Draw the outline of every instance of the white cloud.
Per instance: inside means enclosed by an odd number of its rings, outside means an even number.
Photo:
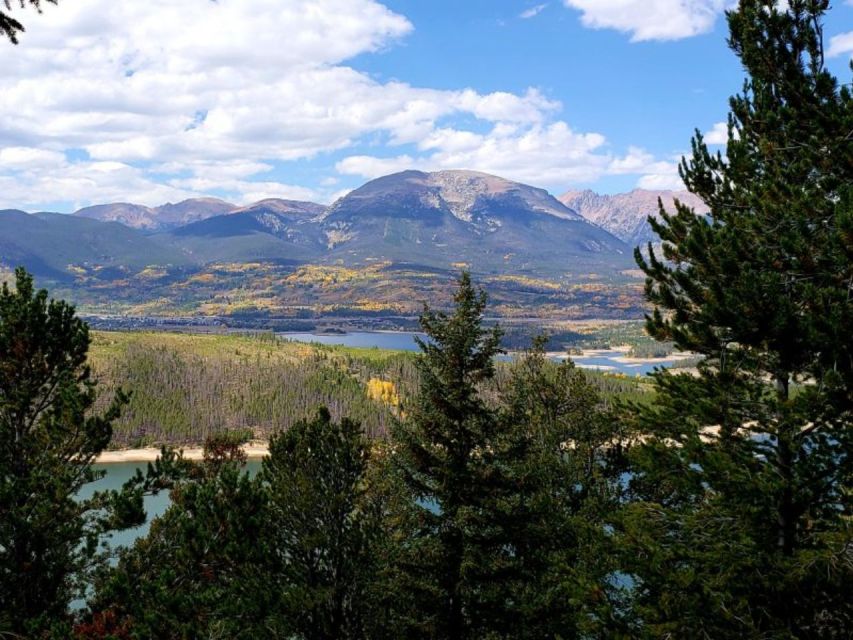
[[[611,160],[607,173],[611,175],[640,175],[636,184],[637,188],[655,190],[679,190],[684,188],[683,182],[678,174],[678,159],[664,160],[658,160],[651,154],[641,148],[631,147],[625,156]]]
[[[402,82],[380,82],[342,63],[356,55],[386,48],[413,30],[411,23],[374,0],[203,0],[124,2],[109,0],[77,0],[54,7],[39,18],[38,26],[4,63],[0,109],[5,115],[0,145],[55,153],[83,148],[94,161],[117,162],[132,168],[153,163],[157,171],[175,175],[167,183],[183,189],[198,189],[212,180],[245,180],[270,168],[272,162],[304,159],[352,146],[366,135],[381,133],[393,144],[417,143],[432,136],[440,119],[461,115],[492,123],[538,126],[561,106],[533,88],[520,95],[504,92],[482,94],[470,89],[453,91],[414,87]],[[81,186],[51,195],[53,201],[74,197],[93,200],[104,198],[104,190],[93,190],[88,199]],[[66,167],[57,165],[55,177],[63,186]],[[12,160],[0,165],[0,175],[15,168]],[[133,174],[157,181],[143,170]],[[136,183],[128,182],[128,200]]]
[[[853,31],[836,35],[830,38],[829,45],[827,52],[827,57],[835,57],[844,55],[848,55],[853,59]]]
[[[725,145],[728,141],[728,126],[726,122],[716,122],[711,129],[704,134],[704,141],[710,145]]]
[[[77,208],[93,202],[127,201],[153,206],[169,201],[173,202],[218,190],[228,191],[237,203],[249,203],[266,197],[279,197],[319,201],[331,201],[331,193],[273,181],[242,180],[243,176],[254,175],[270,167],[259,163],[211,164],[205,176],[176,179],[165,182],[154,180],[143,170],[126,163],[113,161],[93,161],[69,162],[63,154],[26,148],[5,148],[0,151],[0,165],[6,173],[0,172],[0,208],[42,209],[45,205],[61,201],[71,202]],[[159,165],[156,171],[168,171],[168,166]]]
[[[248,204],[269,198],[281,198],[297,200],[320,202],[330,202],[329,198],[325,194],[303,186],[286,184],[274,181],[250,181],[232,180],[224,181],[209,180],[202,178],[194,178],[186,186],[190,187],[195,191],[203,193],[216,189],[224,189],[232,193],[239,194],[238,199],[240,203]],[[181,186],[182,181],[177,181],[176,186]]]
[[[613,175],[654,174],[663,174],[670,173],[677,170],[677,164],[670,162],[656,160],[653,155],[640,148],[634,147],[630,147],[627,154],[620,158],[614,158],[610,163],[608,167],[608,174]]]
[[[543,4],[538,4],[527,9],[520,13],[519,17],[523,19],[528,19],[532,18],[536,16],[540,13],[547,7],[547,3],[541,3]]]
[[[546,99],[538,90],[529,89],[524,96],[517,96],[513,94],[504,92],[496,92],[485,95],[481,95],[469,89],[458,94],[453,101],[454,105],[460,110],[469,112],[479,118],[492,121],[522,123],[534,123],[541,122],[547,112],[555,111],[560,108],[560,103]]]
[[[675,40],[693,36],[711,31],[717,18],[732,2],[731,0],[563,0],[565,6],[582,11],[581,20],[586,27],[601,29],[612,29],[631,34],[631,41],[666,40]]]
[[[4,113],[0,142],[0,202],[4,206],[32,207],[60,201],[81,204],[119,200],[157,204],[216,191],[239,202],[273,195],[325,201],[334,196],[331,181],[311,190],[270,176],[277,164],[350,149],[369,139],[380,140],[387,150],[375,156],[353,151],[336,165],[341,174],[371,177],[403,168],[473,168],[536,184],[556,186],[592,181],[609,173],[664,174],[651,157],[617,159],[600,133],[577,131],[555,117],[562,106],[533,87],[521,93],[481,93],[472,89],[440,90],[394,81],[380,81],[345,64],[360,54],[384,50],[413,31],[409,21],[373,0],[201,0],[126,2],[108,0],[74,0],[46,10],[21,46],[6,58],[0,88],[0,113]]]
[[[0,173],[0,208],[40,209],[46,204],[58,201],[68,201],[80,206],[94,202],[129,201],[152,205],[161,204],[168,201],[176,201],[195,195],[189,191],[153,181],[147,178],[140,169],[118,162],[91,162],[65,163],[47,170],[43,167],[29,167],[21,171],[12,173]],[[8,170],[9,166],[4,163],[3,168]]]
[[[65,155],[61,153],[44,149],[39,149],[27,147],[7,147],[0,150],[0,167],[13,170],[25,170],[29,169],[38,170],[47,170],[64,165],[66,161]]]
[[[426,154],[415,157],[406,154],[390,157],[380,157],[364,155],[349,156],[337,163],[336,168],[340,173],[370,179],[406,169],[432,170],[470,168],[539,186],[558,185],[566,187],[580,183],[589,183],[607,175],[637,175],[647,182],[679,184],[676,161],[661,161],[642,149],[632,147],[626,156],[618,157],[606,150],[606,139],[599,134],[574,132],[563,121],[549,125],[524,128],[504,124],[495,126],[488,134],[475,134],[448,128],[435,130],[419,147]]]
[[[364,178],[371,179],[409,169],[431,169],[421,160],[417,160],[407,155],[385,158],[363,155],[346,157],[336,164],[336,169],[340,174],[359,176]]]
[[[574,132],[562,121],[551,124],[522,127],[505,124],[496,125],[488,134],[476,134],[450,128],[436,129],[418,147],[430,153],[417,157],[405,155],[388,158],[368,156],[350,156],[338,163],[335,168],[342,174],[355,175],[370,179],[389,173],[413,168],[427,170],[472,168],[516,180],[539,185],[563,185],[594,180],[605,173],[609,160],[608,155],[596,152],[606,143],[604,137],[594,133],[585,134]]]
[[[685,189],[685,185],[679,176],[676,174],[651,174],[643,176],[637,181],[637,188],[649,190],[664,190],[677,191]]]

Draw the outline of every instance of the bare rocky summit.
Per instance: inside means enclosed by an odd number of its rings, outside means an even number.
[[[335,202],[322,217],[322,229],[331,258],[347,261],[383,260],[412,262],[445,268],[462,262],[481,272],[497,273],[509,270],[552,275],[578,271],[587,273],[625,268],[631,264],[630,249],[615,237],[588,221],[544,190],[480,172],[461,170],[435,172],[405,171],[372,180]]]
[[[233,211],[238,206],[216,198],[203,197],[185,200],[175,204],[169,203],[156,207],[148,207],[143,205],[128,203],[111,203],[92,206],[78,210],[72,215],[98,220],[104,222],[119,222],[131,228],[149,231],[159,231],[166,230]]]
[[[686,191],[657,191],[637,189],[627,193],[612,195],[602,195],[589,190],[569,191],[560,196],[559,200],[565,205],[622,240],[631,246],[644,245],[649,242],[656,244],[659,240],[649,224],[647,217],[658,217],[658,199],[661,199],[667,211],[675,211],[675,199],[693,208],[697,214],[707,213],[708,207],[696,196]]]

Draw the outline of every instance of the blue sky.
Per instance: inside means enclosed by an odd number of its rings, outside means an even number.
[[[724,0],[254,0],[117,3],[107,0],[67,0],[25,20],[29,28],[18,47],[6,51],[0,95],[0,207],[69,211],[94,202],[129,201],[152,205],[200,195],[215,195],[240,203],[275,196],[328,202],[373,177],[405,168],[483,170],[543,187],[557,194],[570,188],[591,188],[601,192],[677,187],[676,162],[688,147],[694,127],[710,133],[726,117],[728,96],[739,88],[743,77],[737,60],[725,45]],[[825,23],[831,69],[847,83],[853,40],[853,3],[837,0]]]

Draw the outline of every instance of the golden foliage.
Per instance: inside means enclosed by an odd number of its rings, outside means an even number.
[[[148,265],[141,271],[137,275],[138,278],[147,279],[155,279],[164,277],[168,275],[168,272],[165,268],[154,265]]]
[[[526,287],[537,289],[544,289],[554,291],[560,290],[561,286],[557,283],[543,279],[519,275],[510,275],[509,274],[499,276],[493,279],[495,281],[516,284]]]
[[[393,382],[376,378],[371,378],[367,384],[367,393],[370,398],[387,406],[398,408],[400,405],[400,399],[396,388]]]

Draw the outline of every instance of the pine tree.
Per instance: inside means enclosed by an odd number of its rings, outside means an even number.
[[[437,638],[470,638],[503,637],[511,633],[513,609],[508,589],[516,585],[517,567],[511,521],[514,491],[510,470],[501,462],[512,443],[499,418],[498,411],[485,399],[483,387],[494,377],[494,357],[500,353],[501,329],[483,327],[486,294],[475,289],[467,272],[462,274],[454,300],[455,306],[451,315],[426,309],[420,324],[429,338],[419,343],[422,352],[417,362],[421,382],[411,413],[393,432],[394,462],[411,497],[401,563],[401,591],[411,594],[416,609],[411,613],[409,635]]]
[[[697,131],[691,159],[682,163],[681,174],[687,187],[711,208],[708,220],[682,205],[651,223],[663,242],[663,256],[636,257],[647,276],[646,296],[656,307],[646,324],[652,336],[705,356],[697,376],[658,373],[656,405],[640,412],[637,427],[647,443],[637,449],[633,489],[638,501],[626,511],[624,536],[628,565],[636,580],[636,617],[649,635],[663,637],[845,638],[853,621],[853,543],[851,489],[853,430],[853,155],[853,98],[824,67],[821,22],[829,3],[825,0],[741,0],[737,10],[728,13],[729,43],[748,73],[743,92],[731,98],[726,156],[711,153]]]
[[[78,592],[79,581],[95,559],[100,534],[111,527],[135,524],[142,518],[140,493],[107,495],[99,494],[89,500],[75,499],[82,487],[102,476],[91,467],[94,459],[110,442],[113,424],[125,399],[121,392],[103,414],[93,412],[97,389],[86,364],[89,336],[87,325],[75,316],[74,308],[62,301],[49,300],[46,290],[34,291],[32,276],[18,268],[14,292],[4,283],[0,296],[0,633],[35,633],[67,618],[68,605]]]
[[[260,478],[267,494],[269,516],[266,535],[273,575],[268,587],[278,595],[275,607],[290,626],[292,637],[308,640],[341,640],[378,637],[371,632],[375,617],[380,618],[380,612],[369,610],[381,560],[377,552],[382,531],[380,516],[369,490],[367,473],[371,447],[359,424],[347,419],[333,423],[327,409],[321,407],[315,420],[300,422],[271,439],[269,457],[265,458]]]
[[[171,504],[165,513],[153,521],[148,534],[120,552],[115,567],[104,567],[94,584],[95,592],[89,603],[89,610],[74,628],[78,638],[158,638],[167,639],[262,637],[292,637],[275,610],[277,599],[271,589],[273,574],[265,535],[269,520],[266,495],[260,483],[242,468],[245,458],[236,438],[218,436],[206,441],[204,461],[196,464],[179,459],[183,477],[172,477]]]
[[[569,359],[557,364],[546,358],[544,338],[536,338],[531,348],[511,365],[509,382],[502,398],[502,417],[516,453],[508,461],[516,488],[512,513],[518,570],[515,598],[519,603],[512,638],[572,638],[606,629],[612,634],[617,627],[616,610],[623,596],[612,578],[617,569],[606,527],[609,515],[619,504],[621,474],[626,466],[619,443],[623,435],[619,424],[605,407],[599,391]]]

